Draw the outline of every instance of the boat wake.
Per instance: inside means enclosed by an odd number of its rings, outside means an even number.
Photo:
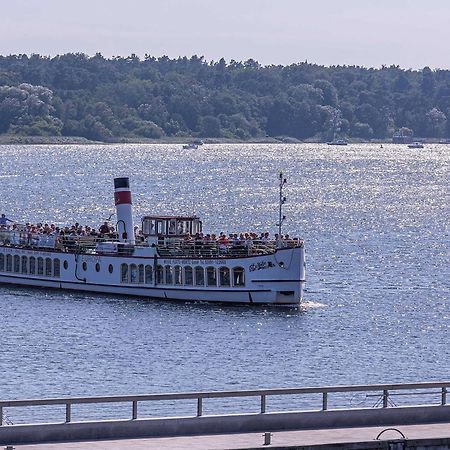
[[[302,301],[301,306],[301,308],[306,309],[310,309],[323,308],[327,307],[327,305],[319,302],[307,301]]]

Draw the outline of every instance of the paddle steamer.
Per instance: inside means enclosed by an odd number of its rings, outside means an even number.
[[[286,198],[281,195],[285,181],[280,173],[280,203],[279,234],[277,239],[242,241],[238,240],[218,241],[207,241],[192,238],[202,233],[202,223],[198,216],[146,216],[142,218],[140,229],[134,226],[129,178],[114,178],[116,216],[117,220],[115,234],[103,237],[34,233],[28,227],[17,225],[0,227],[0,283],[116,294],[132,295],[152,299],[258,304],[281,304],[296,305],[301,301],[305,279],[305,250],[303,241],[298,239],[288,240],[281,239],[281,224],[284,219],[280,210]]]

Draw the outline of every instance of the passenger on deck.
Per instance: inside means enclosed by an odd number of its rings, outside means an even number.
[[[5,214],[1,214],[0,221],[0,227],[6,227],[8,222],[9,222],[13,223],[13,221],[7,218],[6,218]]]
[[[229,242],[229,240],[225,234],[226,233],[221,232],[219,236],[219,240],[218,238],[220,244],[227,245]]]
[[[104,222],[103,225],[100,226],[99,231],[100,234],[109,234],[110,230],[110,228],[107,222]]]
[[[219,252],[222,254],[226,254],[228,251],[228,245],[229,241],[226,235],[222,232],[221,232],[218,240],[219,246]]]
[[[192,249],[194,246],[195,244],[194,239],[189,233],[185,235],[184,235],[182,239],[183,239],[181,244],[182,248],[187,249]]]

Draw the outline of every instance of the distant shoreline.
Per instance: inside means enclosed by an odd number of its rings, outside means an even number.
[[[74,144],[91,145],[103,145],[126,144],[186,144],[200,139],[192,137],[164,137],[159,139],[141,138],[132,138],[120,137],[106,141],[98,141],[90,140],[86,138],[77,136],[20,136],[4,134],[0,136],[0,145],[9,145],[14,144],[18,145],[49,144],[74,145]],[[242,143],[299,143],[303,142],[292,138],[279,139],[273,138],[265,138],[250,140],[244,140],[221,138],[205,138],[201,140],[205,143],[213,144],[230,143],[228,144]]]
[[[103,145],[126,144],[177,144],[181,145],[191,142],[199,138],[191,137],[168,137],[157,139],[118,138],[114,140],[104,141],[95,141],[76,136],[20,136],[3,134],[5,135],[0,135],[0,145]],[[247,140],[242,140],[222,138],[206,138],[202,139],[205,144],[284,144],[294,144],[311,143],[324,144],[327,143],[315,140],[307,140],[303,141],[288,137],[272,138],[268,137],[259,139]],[[348,144],[388,144],[392,143],[392,139],[380,139],[367,141],[355,139],[349,139]],[[425,143],[439,143],[439,139],[415,138],[415,140]]]

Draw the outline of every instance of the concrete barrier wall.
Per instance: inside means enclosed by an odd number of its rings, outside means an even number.
[[[307,429],[403,425],[450,422],[450,406],[426,406],[398,408],[339,410],[234,415],[151,419],[121,420],[89,422],[77,422],[54,424],[0,426],[0,445],[15,444],[104,439],[115,439],[149,437],[166,437],[194,435],[300,430]]]

